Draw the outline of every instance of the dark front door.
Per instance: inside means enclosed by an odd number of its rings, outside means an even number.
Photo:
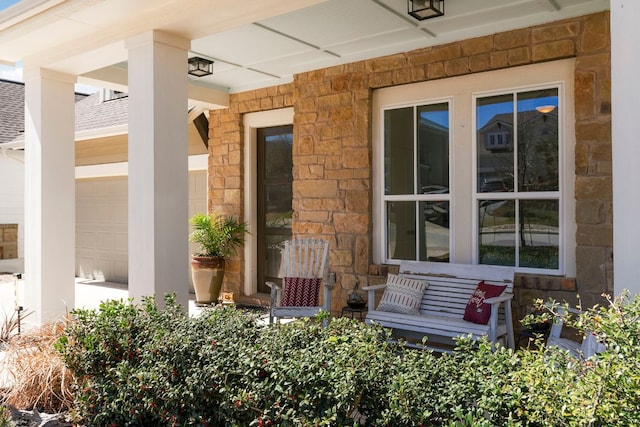
[[[280,264],[280,248],[282,242],[291,238],[292,200],[292,159],[293,125],[281,126],[257,129],[257,173],[258,177],[257,188],[258,228],[257,240],[258,246],[258,292],[266,293],[270,292],[269,288],[265,285],[265,281],[278,281],[277,277]]]

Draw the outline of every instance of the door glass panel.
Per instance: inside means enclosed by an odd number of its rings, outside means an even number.
[[[387,226],[388,258],[393,259],[416,260],[416,202],[410,201],[402,201],[398,202],[387,202]]]
[[[259,227],[257,239],[258,251],[258,291],[267,293],[271,290],[265,285],[265,281],[279,282],[280,250],[283,242],[291,238],[292,234],[291,226],[292,210],[292,157],[293,127],[289,125],[276,127],[258,129],[257,137],[258,165],[258,192],[257,196]]]
[[[518,191],[557,191],[559,187],[558,162],[559,151],[558,132],[558,88],[549,89],[518,93]]]
[[[486,193],[497,192],[513,191],[514,173],[514,140],[513,135],[514,127],[513,118],[514,114],[513,95],[509,94],[477,99],[476,107],[477,139],[477,174],[478,192]]]
[[[385,127],[384,146],[385,158],[385,194],[389,195],[410,194],[414,194],[414,126],[413,107],[385,111],[384,115]]]
[[[479,247],[479,264],[486,264],[512,266],[516,266],[516,233],[515,228],[516,224],[515,207],[515,200],[479,200],[479,233],[478,237]]]
[[[522,200],[520,204],[520,259],[519,266],[524,267],[554,269],[559,268],[559,200]]]

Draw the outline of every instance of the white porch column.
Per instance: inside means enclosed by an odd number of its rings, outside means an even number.
[[[638,26],[640,19],[640,3],[636,0],[611,0],[611,60],[612,82],[612,153],[614,236],[614,290],[617,295],[624,289],[629,289],[633,295],[640,293],[640,263],[638,259],[638,248],[640,244],[640,190],[638,186],[640,182],[640,133],[638,129],[638,103],[640,99],[640,81],[637,76],[640,65],[640,53],[637,44],[640,33]]]
[[[190,41],[165,33],[153,31],[132,38],[126,41],[128,52],[129,112],[129,137],[128,141],[129,181],[128,185],[129,215],[128,229],[129,243],[129,294],[135,298],[154,294],[160,302],[166,293],[176,293],[178,302],[187,308],[189,267],[188,260],[188,221],[187,82],[187,53],[190,46]]]
[[[37,324],[58,318],[75,307],[75,208],[74,91],[75,76],[59,73],[44,69],[25,67],[24,77],[25,87],[25,309],[34,311]]]

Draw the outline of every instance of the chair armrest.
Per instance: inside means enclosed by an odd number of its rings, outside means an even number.
[[[504,294],[499,296],[490,298],[486,298],[484,301],[485,303],[493,305],[494,304],[498,304],[502,302],[511,300],[513,298],[513,294]]]
[[[361,288],[362,290],[367,291],[375,291],[380,289],[384,289],[386,286],[386,284],[378,284],[380,285],[375,285],[365,286]]]
[[[275,282],[266,281],[265,283],[270,289],[270,303],[273,308],[274,304],[279,304],[280,300],[280,294],[282,293],[283,289],[283,285]]]
[[[268,281],[264,283],[272,289],[282,289],[282,285],[278,284],[275,282],[270,282]]]
[[[505,302],[504,306],[507,332],[507,346],[512,349],[515,349],[515,340],[513,330],[513,326],[511,321],[512,317],[511,310],[511,301],[513,297],[513,294],[503,294],[496,297],[488,298],[484,300],[484,302],[491,305],[491,313],[489,321],[490,328],[489,333],[489,338],[491,342],[497,342],[498,312],[501,303]]]
[[[386,284],[381,284],[377,285],[365,286],[361,289],[368,292],[368,296],[367,300],[368,306],[368,311],[373,311],[375,306],[375,291],[378,290],[386,288]]]

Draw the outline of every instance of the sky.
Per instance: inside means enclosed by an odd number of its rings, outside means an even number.
[[[23,71],[22,63],[18,63],[15,67],[0,65],[0,79],[21,82],[23,81],[22,73]],[[91,86],[76,84],[75,87],[75,91],[81,93],[91,94],[99,90],[99,89]],[[6,2],[6,0],[0,0],[0,2]]]
[[[7,8],[18,2],[20,0],[0,0],[0,10],[6,9]]]
[[[16,67],[0,65],[0,79],[8,80],[13,81],[18,81],[23,82],[22,75],[22,66]]]

